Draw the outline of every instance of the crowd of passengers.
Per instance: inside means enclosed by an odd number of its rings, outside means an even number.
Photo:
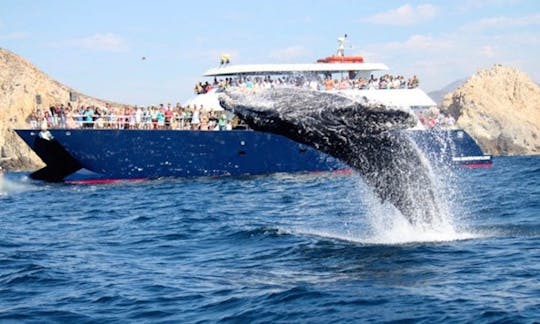
[[[456,120],[450,115],[445,114],[440,112],[435,112],[427,110],[429,111],[418,112],[417,117],[419,121],[424,127],[429,128],[454,128]]]
[[[81,106],[77,108],[68,103],[54,105],[46,109],[37,108],[29,117],[29,122],[32,128],[101,128],[124,129],[163,129],[186,130],[231,130],[234,123],[239,122],[234,118],[230,119],[225,111],[210,109],[206,109],[203,105],[197,106],[196,105],[183,107],[178,103],[174,106],[161,104],[157,106],[141,107],[133,106],[115,107],[108,104],[104,107],[90,106]]]
[[[28,122],[33,129],[60,128],[98,128],[121,129],[162,129],[185,130],[230,130],[234,127],[247,127],[236,116],[230,117],[226,112],[221,110],[205,109],[204,105],[183,107],[179,104],[173,107],[169,104],[165,107],[164,105],[144,107],[130,106],[119,108],[108,105],[104,108],[93,106],[81,106],[75,109],[70,103],[51,106],[48,110],[36,109],[30,116]],[[452,128],[456,122],[453,117],[442,113],[425,110],[417,112],[418,120],[427,128],[441,127],[446,128]]]
[[[104,108],[93,106],[81,106],[75,110],[70,103],[66,105],[62,104],[51,106],[48,110],[36,109],[30,116],[28,122],[33,129],[58,128],[98,128],[121,129],[162,129],[185,130],[231,130],[234,126],[247,127],[236,117],[229,118],[227,112],[210,109],[206,109],[202,106],[189,106],[183,107],[178,104],[172,108],[169,103],[166,108],[164,105],[145,107],[133,107],[115,108],[108,105]],[[454,126],[455,120],[452,116],[428,111],[418,111],[417,116],[421,124],[428,128],[440,127],[445,128],[450,128]]]
[[[174,107],[170,104],[144,107],[132,106],[115,107],[108,104],[104,107],[86,106],[73,107],[71,103],[54,105],[46,109],[37,108],[29,117],[29,122],[32,128],[101,128],[124,129],[163,129],[186,130],[229,130],[242,123],[237,117],[228,115],[225,111],[196,105],[183,107],[178,102]],[[258,77],[245,77],[227,78],[219,80],[215,79],[212,84],[208,82],[199,82],[194,89],[197,94],[204,94],[215,88],[222,90],[230,87],[251,88],[299,87],[317,90],[354,89],[402,89],[419,87],[418,77],[414,76],[407,80],[402,76],[394,76],[386,74],[378,78],[371,75],[370,79],[356,78],[352,75],[338,80],[330,77],[309,79],[304,76]],[[450,116],[439,113],[419,112],[417,116],[420,122],[427,128],[440,127],[448,128],[454,126],[455,120]]]
[[[305,76],[284,76],[272,78],[271,76],[259,77],[233,77],[218,80],[214,78],[213,82],[200,82],[195,85],[194,90],[196,94],[204,94],[213,89],[225,90],[230,87],[249,88],[265,88],[296,87],[317,90],[325,90],[329,91],[334,90],[359,89],[411,89],[419,86],[419,80],[416,75],[408,79],[401,75],[395,76],[386,74],[378,78],[371,74],[369,79],[361,77],[355,78],[354,74],[351,74],[338,80],[333,78],[329,75],[323,78],[319,77],[309,78]]]
[[[309,79],[304,76],[284,76],[273,78],[271,76],[259,77],[241,77],[220,79],[219,82],[216,77],[212,83],[206,82],[200,82],[195,85],[194,90],[196,94],[204,94],[214,89],[221,91],[231,87],[248,88],[264,88],[295,87],[316,90],[329,90],[364,89],[411,89],[419,86],[419,80],[415,74],[412,78],[407,79],[403,76],[394,76],[387,74],[377,78],[372,74],[368,80],[361,77],[355,79],[353,74],[338,80],[330,77]],[[452,116],[441,113],[435,113],[431,111],[418,111],[417,116],[421,124],[428,128],[440,127],[445,128],[452,128],[455,124],[455,120]]]

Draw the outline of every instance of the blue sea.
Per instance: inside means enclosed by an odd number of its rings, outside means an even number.
[[[412,226],[391,206],[380,204],[357,175],[313,174],[281,174],[265,176],[183,179],[163,179],[145,182],[98,185],[46,184],[29,180],[26,173],[6,173],[0,187],[0,322],[66,323],[148,322],[165,323],[246,322],[299,323],[409,322],[438,323],[540,323],[540,157],[497,157],[491,169],[460,169],[451,174],[439,175],[446,187],[441,193],[445,206],[443,222],[433,227]]]

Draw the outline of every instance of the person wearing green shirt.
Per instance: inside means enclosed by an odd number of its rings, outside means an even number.
[[[222,112],[219,118],[218,122],[219,130],[226,130],[227,121],[227,117],[225,112]]]

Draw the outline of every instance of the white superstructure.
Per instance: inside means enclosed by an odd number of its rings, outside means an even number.
[[[348,97],[392,107],[419,108],[423,109],[436,106],[435,102],[422,90],[417,85],[411,86],[405,82],[403,76],[398,79],[387,74],[388,67],[382,63],[376,63],[364,62],[363,56],[345,56],[341,50],[347,35],[339,39],[338,54],[317,60],[317,63],[295,64],[231,64],[228,55],[227,60],[221,59],[221,66],[205,71],[204,76],[214,78],[209,90],[189,100],[186,104],[195,105],[211,106],[215,109],[220,109],[218,100],[219,92],[229,86],[252,87],[271,87],[292,86],[308,88],[315,90],[342,93]],[[388,85],[382,88],[376,74],[389,76]],[[330,88],[327,82],[330,78],[334,83]],[[223,79],[228,81],[224,86]]]

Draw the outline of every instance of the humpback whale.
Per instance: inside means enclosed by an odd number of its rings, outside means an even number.
[[[408,109],[391,108],[380,104],[369,103],[363,98],[354,98],[335,93],[289,88],[278,88],[274,89],[262,89],[226,90],[219,98],[220,104],[223,108],[236,114],[254,130],[269,132],[285,136],[297,142],[311,146],[346,163],[359,173],[383,203],[388,202],[397,208],[411,224],[432,224],[439,215],[430,168],[422,154],[404,130],[415,126],[417,122],[415,115]]]

